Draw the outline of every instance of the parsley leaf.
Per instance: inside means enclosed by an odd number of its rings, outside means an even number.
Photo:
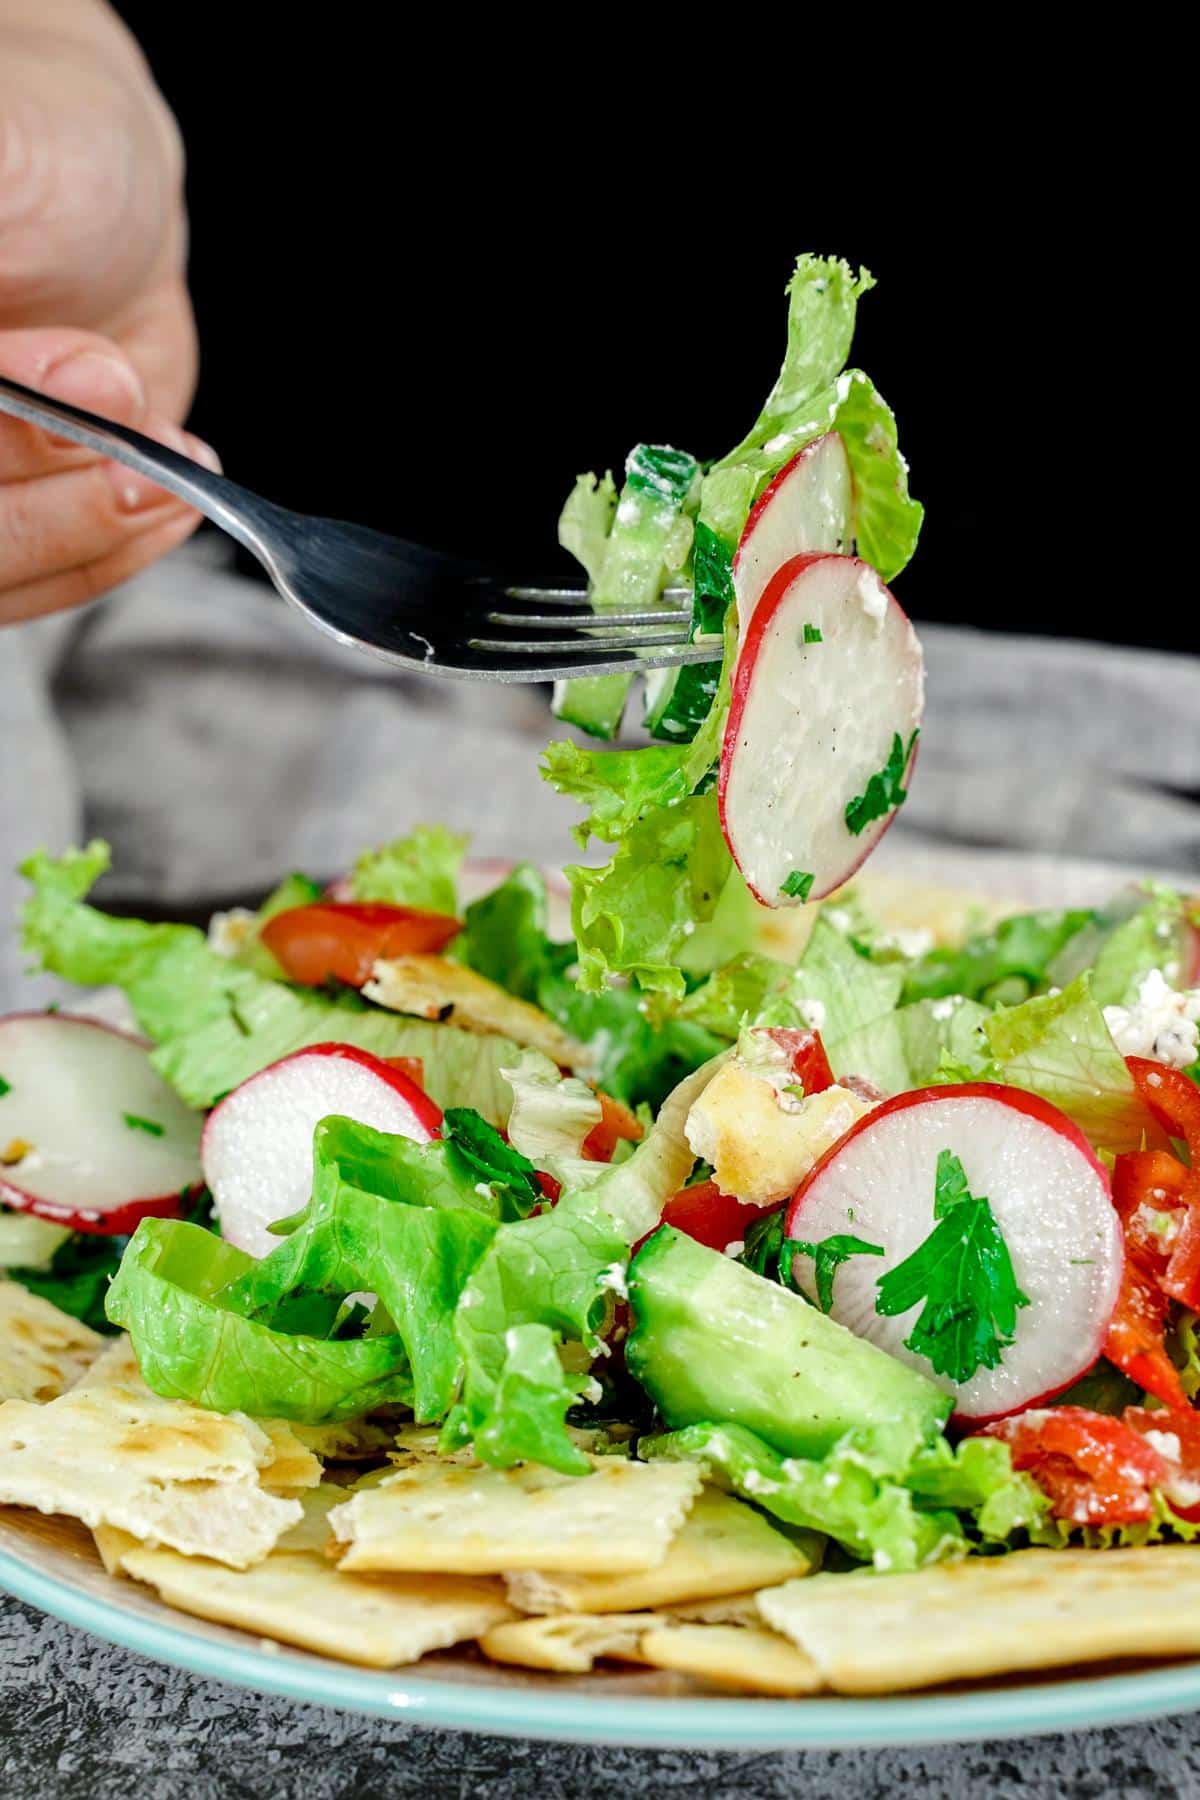
[[[805,622],[803,630],[803,641],[805,645],[823,642],[823,635],[820,629],[809,622]]]
[[[884,1247],[848,1234],[837,1234],[815,1243],[787,1238],[782,1239],[780,1251],[781,1278],[786,1277],[790,1286],[801,1292],[791,1271],[792,1260],[797,1253],[813,1257],[818,1303],[821,1312],[828,1314],[832,1309],[834,1277],[841,1265],[855,1255],[864,1254],[883,1256]]]
[[[0,1098],[2,1098],[11,1092],[11,1084],[6,1081],[1,1075],[0,1078]]]
[[[442,1136],[486,1183],[505,1192],[519,1215],[524,1216],[544,1197],[533,1163],[504,1141],[499,1132],[472,1108],[449,1108],[444,1114]]]
[[[156,1122],[131,1113],[123,1113],[122,1118],[125,1125],[132,1130],[140,1131],[150,1136],[160,1138],[164,1135],[165,1129],[162,1125]]]
[[[815,874],[794,869],[787,877],[781,886],[780,892],[789,897],[799,898],[802,902],[807,900],[815,879]]]
[[[766,1280],[778,1279],[779,1258],[782,1246],[784,1209],[779,1208],[747,1226],[744,1237],[742,1254],[736,1260]]]
[[[923,1300],[925,1305],[905,1346],[928,1360],[935,1371],[962,1385],[981,1367],[994,1368],[1000,1364],[1003,1350],[1013,1342],[1017,1311],[1031,1303],[1017,1285],[1009,1252],[987,1198],[972,1196],[961,1160],[948,1149],[939,1153],[935,1187],[934,1216],[938,1222],[930,1235],[910,1256],[879,1279],[876,1311],[884,1317],[902,1314]]]
[[[883,769],[871,777],[864,793],[852,799],[845,808],[846,824],[852,835],[859,836],[868,824],[902,805],[908,792],[901,784],[919,734],[914,730],[906,747],[899,733],[894,734],[890,753]]]

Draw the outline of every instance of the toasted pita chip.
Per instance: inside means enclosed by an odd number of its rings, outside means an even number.
[[[759,1609],[765,1620],[813,1658],[828,1686],[845,1693],[883,1693],[1017,1671],[1133,1656],[1180,1655],[1200,1651],[1200,1548],[1182,1545],[1108,1551],[1031,1549],[901,1574],[822,1575],[760,1594]]]
[[[799,1545],[790,1541],[749,1504],[712,1488],[704,1488],[669,1544],[665,1557],[653,1568],[621,1574],[587,1574],[538,1570],[512,1573],[507,1582],[510,1603],[526,1612],[535,1614],[582,1613],[590,1614],[623,1613],[775,1584],[807,1574],[812,1562]]]
[[[235,1572],[214,1562],[141,1546],[123,1554],[123,1572],[156,1588],[164,1601],[186,1612],[354,1663],[382,1669],[416,1661],[426,1653],[477,1637],[512,1615],[497,1581],[438,1575],[397,1579],[346,1575],[317,1553],[278,1550],[255,1567]]]
[[[104,1337],[16,1282],[0,1279],[0,1401],[12,1399],[40,1403],[52,1402],[73,1385],[105,1345]]]
[[[496,1573],[533,1568],[597,1573],[649,1568],[662,1561],[702,1482],[698,1466],[684,1462],[635,1463],[622,1458],[597,1458],[589,1475],[574,1478],[533,1464],[507,1470],[445,1467],[421,1462],[395,1472],[377,1486],[362,1489],[329,1516],[335,1534],[346,1546],[341,1568],[388,1570],[425,1569],[459,1573]]]
[[[274,1547],[277,1552],[301,1552],[324,1557],[332,1539],[328,1518],[329,1511],[346,1497],[345,1489],[331,1482],[324,1482],[320,1486],[306,1490],[296,1496],[302,1509],[302,1516],[282,1533]],[[93,1529],[93,1539],[108,1574],[121,1574],[126,1553],[144,1547],[139,1539],[116,1527],[102,1525]]]
[[[500,1035],[519,1045],[538,1049],[559,1064],[574,1068],[587,1064],[588,1053],[537,1007],[510,994],[505,989],[469,968],[436,955],[416,954],[376,962],[371,981],[362,989],[367,998],[390,1010],[446,1022],[473,1033]]]
[[[533,1617],[496,1626],[480,1637],[480,1646],[493,1661],[567,1673],[589,1673],[598,1658],[607,1657],[640,1662],[639,1643],[651,1617],[645,1613],[613,1614],[594,1616],[567,1613],[555,1616]]]
[[[645,1632],[639,1644],[640,1659],[653,1666],[685,1673],[715,1685],[753,1692],[786,1696],[815,1693],[823,1684],[816,1664],[782,1636],[759,1625],[755,1627],[723,1624],[665,1623]]]
[[[256,1423],[268,1440],[269,1456],[261,1471],[261,1483],[273,1491],[286,1492],[313,1487],[321,1480],[321,1464],[316,1455],[298,1437],[298,1428],[287,1421],[275,1419],[257,1419]],[[75,1386],[75,1392],[121,1387],[141,1395],[152,1395],[152,1391],[142,1378],[131,1339],[126,1333],[111,1341]]]
[[[0,1405],[0,1501],[76,1517],[91,1528],[113,1525],[146,1542],[167,1544],[186,1554],[209,1555],[239,1568],[265,1557],[283,1531],[302,1516],[298,1503],[267,1494],[259,1485],[260,1468],[270,1460],[270,1444],[262,1431],[243,1415],[224,1416],[128,1389],[103,1388],[69,1393],[40,1407],[16,1400]]]

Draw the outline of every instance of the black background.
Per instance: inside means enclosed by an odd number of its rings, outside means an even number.
[[[194,294],[205,360],[192,424],[218,447],[230,475],[296,508],[364,521],[538,577],[570,568],[553,541],[557,510],[577,471],[619,465],[639,437],[717,456],[747,430],[779,367],[787,318],[783,289],[798,249],[830,250],[870,266],[880,285],[862,301],[854,355],[892,403],[926,521],[921,547],[897,588],[914,617],[1195,649],[1193,583],[1175,568],[1168,548],[1192,506],[1188,355],[1175,326],[1176,280],[1152,252],[1151,182],[1120,212],[1131,179],[1101,165],[1097,138],[1038,139],[1040,98],[1014,85],[998,112],[972,119],[977,93],[914,95],[906,112],[868,84],[812,90],[793,54],[775,91],[758,84],[728,116],[669,63],[634,94],[625,83],[580,85],[588,30],[567,60],[513,57],[521,33],[481,43],[466,12],[414,26],[410,8],[353,4],[317,9],[127,1],[120,9],[140,38],[188,141]],[[921,125],[934,127],[919,162],[911,146]]]

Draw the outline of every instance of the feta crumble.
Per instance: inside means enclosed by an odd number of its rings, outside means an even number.
[[[887,612],[888,597],[878,577],[872,569],[864,567],[856,583],[853,593],[867,615],[874,622],[877,633],[881,628]]]
[[[1161,969],[1150,970],[1142,981],[1136,1002],[1131,1007],[1109,1006],[1104,1008],[1104,1019],[1121,1054],[1150,1058],[1177,1069],[1187,1069],[1200,1058],[1200,988],[1179,992],[1170,987]]]

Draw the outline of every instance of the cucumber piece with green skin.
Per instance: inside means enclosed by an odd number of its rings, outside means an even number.
[[[625,483],[590,599],[596,613],[646,609],[656,605],[670,570],[679,566],[686,556],[689,531],[683,513],[698,484],[699,464],[687,453],[665,446],[638,444],[627,458]],[[554,715],[602,739],[612,739],[619,728],[632,682],[631,675],[616,674],[570,680],[556,685],[553,702]]]
[[[713,1420],[743,1425],[787,1456],[822,1457],[849,1431],[863,1427],[909,1423],[929,1441],[939,1434],[950,1412],[950,1398],[931,1381],[836,1323],[790,1290],[757,1275],[729,1257],[701,1245],[670,1227],[662,1227],[648,1240],[630,1265],[628,1286],[634,1326],[626,1345],[627,1366],[650,1394],[671,1429]]]

